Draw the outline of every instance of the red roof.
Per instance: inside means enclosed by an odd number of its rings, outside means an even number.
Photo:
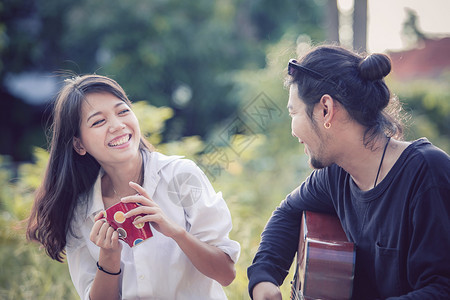
[[[399,80],[408,80],[418,78],[437,78],[443,71],[450,70],[450,37],[439,39],[426,39],[420,47],[409,50],[398,52],[390,52],[388,54],[392,61],[392,76]]]

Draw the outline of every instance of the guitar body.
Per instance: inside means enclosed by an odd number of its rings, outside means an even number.
[[[340,223],[339,219],[335,216],[305,211],[302,216],[302,220],[297,257],[297,267],[295,276],[293,282],[291,294],[291,299],[350,299],[352,294],[355,257],[355,251],[354,244],[348,241]]]

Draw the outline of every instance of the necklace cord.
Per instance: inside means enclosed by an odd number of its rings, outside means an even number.
[[[142,153],[141,154],[141,169],[139,173],[139,175],[136,181],[136,183],[137,183],[142,186],[144,181],[144,161]],[[119,200],[119,202],[121,198],[120,196],[116,191],[114,186],[115,185],[111,183],[114,194]]]
[[[384,158],[387,148],[387,147],[389,143],[391,138],[389,136],[388,139],[385,145],[382,156],[378,169],[374,185],[374,189],[375,188],[377,181],[381,168]]]

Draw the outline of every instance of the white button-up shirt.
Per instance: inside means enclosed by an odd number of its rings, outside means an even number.
[[[144,187],[150,196],[171,220],[180,225],[200,240],[223,250],[235,262],[239,259],[240,247],[239,243],[229,239],[228,235],[232,227],[231,218],[228,208],[220,192],[216,193],[205,175],[194,162],[177,156],[166,156],[156,152],[144,152]],[[153,236],[131,248],[124,241],[121,256],[121,294],[123,299],[227,299],[220,284],[214,280],[205,276],[197,270],[173,239],[166,237],[152,227]],[[95,215],[104,208],[101,191],[101,178],[103,174],[101,170],[87,201],[83,204],[78,205],[71,225],[78,238],[68,235],[66,250],[70,274],[76,289],[82,299],[89,299],[89,292],[97,270],[96,263],[99,257],[100,248],[90,241],[89,237]]]

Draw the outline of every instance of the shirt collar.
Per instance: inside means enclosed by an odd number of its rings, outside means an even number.
[[[145,190],[146,190],[150,197],[154,197],[155,192],[159,181],[161,177],[161,170],[167,165],[173,161],[184,157],[182,156],[167,156],[157,152],[153,152],[143,151],[144,169],[144,181],[143,186]],[[105,172],[101,167],[99,173],[92,189],[89,203],[89,207],[87,213],[86,218],[90,217],[93,221],[96,214],[101,211],[105,209],[102,198],[101,187],[101,179]]]
[[[89,208],[87,213],[86,218],[90,217],[93,221],[96,214],[101,211],[104,210],[104,206],[102,198],[101,187],[101,178],[102,178],[104,174],[104,170],[100,169],[99,173],[92,189],[90,197],[89,196],[90,201],[88,201]]]

